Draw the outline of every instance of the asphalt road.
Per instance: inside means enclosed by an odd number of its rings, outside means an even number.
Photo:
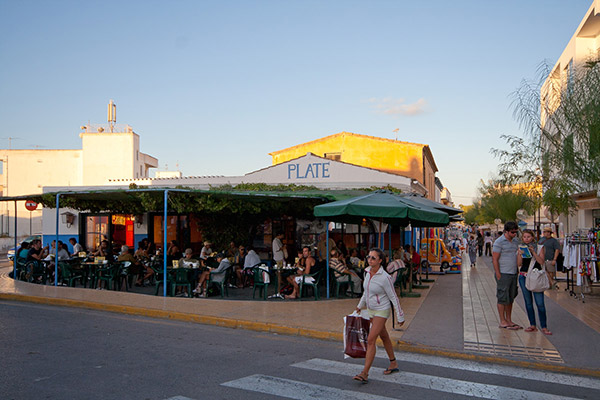
[[[343,359],[341,344],[304,338],[137,317],[79,309],[0,301],[0,336],[1,340],[0,399],[270,399],[365,399],[374,400],[394,398],[413,399],[502,398],[507,399],[600,398],[600,380],[406,353],[396,354],[401,366],[401,372],[384,378],[382,371],[388,364],[383,354],[376,358],[367,386],[353,381],[350,377],[361,370],[361,360]]]

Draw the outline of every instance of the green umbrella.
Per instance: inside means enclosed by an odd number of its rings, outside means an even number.
[[[360,224],[363,218],[370,218],[393,225],[405,226],[409,224],[415,227],[436,226],[446,226],[449,222],[448,214],[430,207],[414,202],[411,198],[404,197],[385,191],[377,191],[365,195],[316,206],[313,215],[330,221]]]

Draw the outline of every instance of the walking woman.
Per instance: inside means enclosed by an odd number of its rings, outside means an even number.
[[[389,334],[385,326],[387,320],[391,314],[391,310],[392,304],[395,311],[399,326],[403,325],[404,321],[404,314],[395,291],[391,277],[384,269],[382,265],[385,256],[381,249],[375,248],[370,250],[369,254],[367,257],[369,267],[365,268],[365,275],[363,285],[363,294],[356,309],[359,314],[365,305],[371,319],[371,326],[368,338],[367,349],[363,371],[352,378],[364,384],[368,383],[368,374],[374,360],[376,349],[376,341],[379,336],[381,339],[390,361],[390,365],[384,372],[385,376],[399,371],[398,364],[395,358],[393,347]]]
[[[544,255],[545,249],[542,245],[540,252],[537,251],[534,240],[534,234],[532,230],[524,229],[522,239],[523,243],[528,249],[530,254],[526,254],[520,247],[517,253],[517,265],[520,267],[518,281],[522,291],[525,303],[530,326],[524,332],[535,332],[538,330],[536,324],[536,319],[534,310],[532,296],[535,301],[537,307],[541,330],[546,335],[552,335],[552,332],[547,329],[547,322],[545,305],[543,292],[531,292],[526,287],[526,279],[530,264],[534,258],[535,260],[534,268],[541,269],[541,266],[544,262]]]
[[[478,248],[479,245],[477,240],[474,235],[470,235],[470,239],[468,242],[468,251],[470,262],[471,267],[476,267],[476,262],[477,258]]]

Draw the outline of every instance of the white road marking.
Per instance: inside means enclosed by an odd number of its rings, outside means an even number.
[[[387,376],[383,375],[383,368],[371,368],[369,379],[374,380],[421,388],[462,395],[491,399],[526,399],[530,400],[571,399],[567,397],[554,395],[487,384],[476,383],[460,380],[440,377],[401,371],[397,373]],[[335,361],[320,359],[313,359],[308,361],[292,364],[295,367],[324,372],[351,376],[362,370],[362,365],[351,364]]]
[[[393,398],[335,388],[270,376],[258,374],[220,384],[223,386],[246,390],[298,400],[331,399],[358,400],[394,400]]]
[[[600,379],[571,375],[541,371],[537,371],[532,369],[498,365],[491,365],[486,363],[466,360],[450,359],[437,356],[430,356],[411,353],[395,352],[397,361],[405,361],[442,367],[451,369],[482,373],[493,374],[523,379],[550,382],[563,385],[567,385],[579,387],[583,387],[600,390]],[[387,355],[384,350],[378,350],[376,357],[387,359]]]

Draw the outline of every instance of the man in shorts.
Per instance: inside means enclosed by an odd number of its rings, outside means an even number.
[[[556,287],[558,290],[558,286],[555,282],[556,270],[556,264],[558,256],[560,252],[560,245],[557,239],[552,237],[552,227],[545,227],[543,230],[543,238],[540,239],[539,244],[544,246],[545,250],[545,266],[549,280],[550,284],[550,288]]]
[[[513,221],[509,221],[505,223],[503,235],[496,240],[493,245],[492,258],[497,286],[497,306],[500,318],[500,328],[512,330],[522,329],[522,327],[514,323],[511,319],[513,304],[518,292],[518,274],[517,259],[518,241],[516,238],[518,231],[518,225]]]

